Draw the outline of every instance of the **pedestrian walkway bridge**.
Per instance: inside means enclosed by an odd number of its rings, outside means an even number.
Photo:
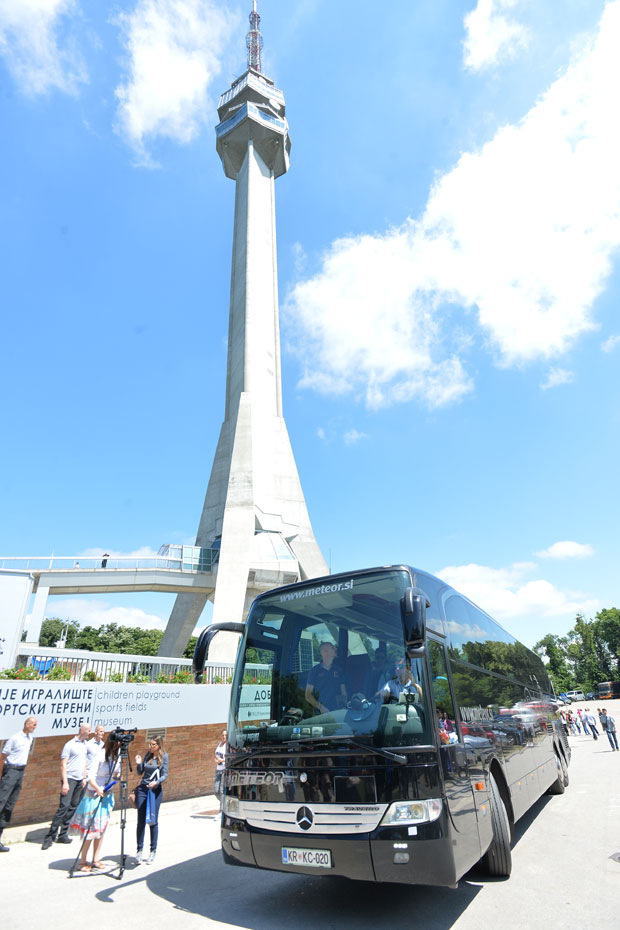
[[[164,546],[156,556],[140,557],[55,557],[0,557],[0,570],[27,574],[33,578],[33,592],[37,592],[40,587],[48,588],[48,594],[79,594],[157,591],[211,594],[214,588],[219,550],[188,546]]]
[[[77,595],[150,592],[181,593],[211,597],[214,593],[219,550],[201,547],[164,545],[156,555],[144,557],[82,557],[0,557],[0,576],[21,576],[35,598],[28,628],[28,641],[37,642],[50,595]],[[22,630],[25,617],[15,618],[17,624],[21,621]]]

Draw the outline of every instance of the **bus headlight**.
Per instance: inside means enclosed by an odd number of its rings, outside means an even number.
[[[240,811],[240,801],[236,796],[225,795],[223,799],[221,809],[223,813],[232,818],[239,819],[241,818]]]
[[[396,802],[390,805],[383,818],[380,825],[408,825],[434,821],[440,816],[442,809],[442,799],[429,799],[409,802]]]

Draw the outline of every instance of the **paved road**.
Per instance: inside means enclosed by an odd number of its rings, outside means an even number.
[[[344,879],[296,876],[224,866],[219,850],[219,820],[200,814],[213,806],[213,798],[164,805],[160,825],[160,851],[155,865],[129,866],[121,882],[108,873],[68,877],[70,847],[54,846],[44,853],[40,848],[41,831],[31,830],[29,840],[12,844],[11,852],[0,856],[0,898],[4,923],[13,930],[30,930],[37,918],[50,930],[64,930],[69,922],[104,930],[120,930],[131,923],[138,926],[174,924],[175,930],[217,926],[255,930],[331,930],[374,930],[383,926],[445,930],[480,930],[487,927],[497,930],[616,930],[620,922],[620,862],[609,857],[620,852],[620,753],[611,753],[606,736],[596,742],[583,736],[570,738],[573,754],[570,786],[562,797],[544,797],[517,826],[513,852],[513,874],[509,880],[490,880],[474,870],[462,879],[457,890],[355,882]],[[117,862],[121,831],[115,821],[109,828],[103,850],[111,867]],[[133,852],[134,812],[130,812],[129,849]],[[607,706],[620,719],[620,701]]]

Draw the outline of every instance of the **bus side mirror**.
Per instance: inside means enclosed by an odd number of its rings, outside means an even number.
[[[195,683],[199,684],[203,682],[204,668],[205,664],[208,659],[210,644],[215,635],[221,630],[236,633],[243,634],[245,627],[244,623],[231,621],[213,624],[207,627],[200,633],[195,646],[192,664],[192,669],[194,676]]]
[[[404,637],[408,653],[411,654],[411,649],[420,650],[424,644],[426,632],[426,608],[431,605],[425,594],[419,587],[408,587],[401,599],[401,614]]]

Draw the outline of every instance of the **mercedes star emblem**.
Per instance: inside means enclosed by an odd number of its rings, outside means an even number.
[[[296,816],[296,822],[299,828],[303,830],[308,830],[312,827],[314,819],[314,815],[309,807],[303,806],[298,809]]]

